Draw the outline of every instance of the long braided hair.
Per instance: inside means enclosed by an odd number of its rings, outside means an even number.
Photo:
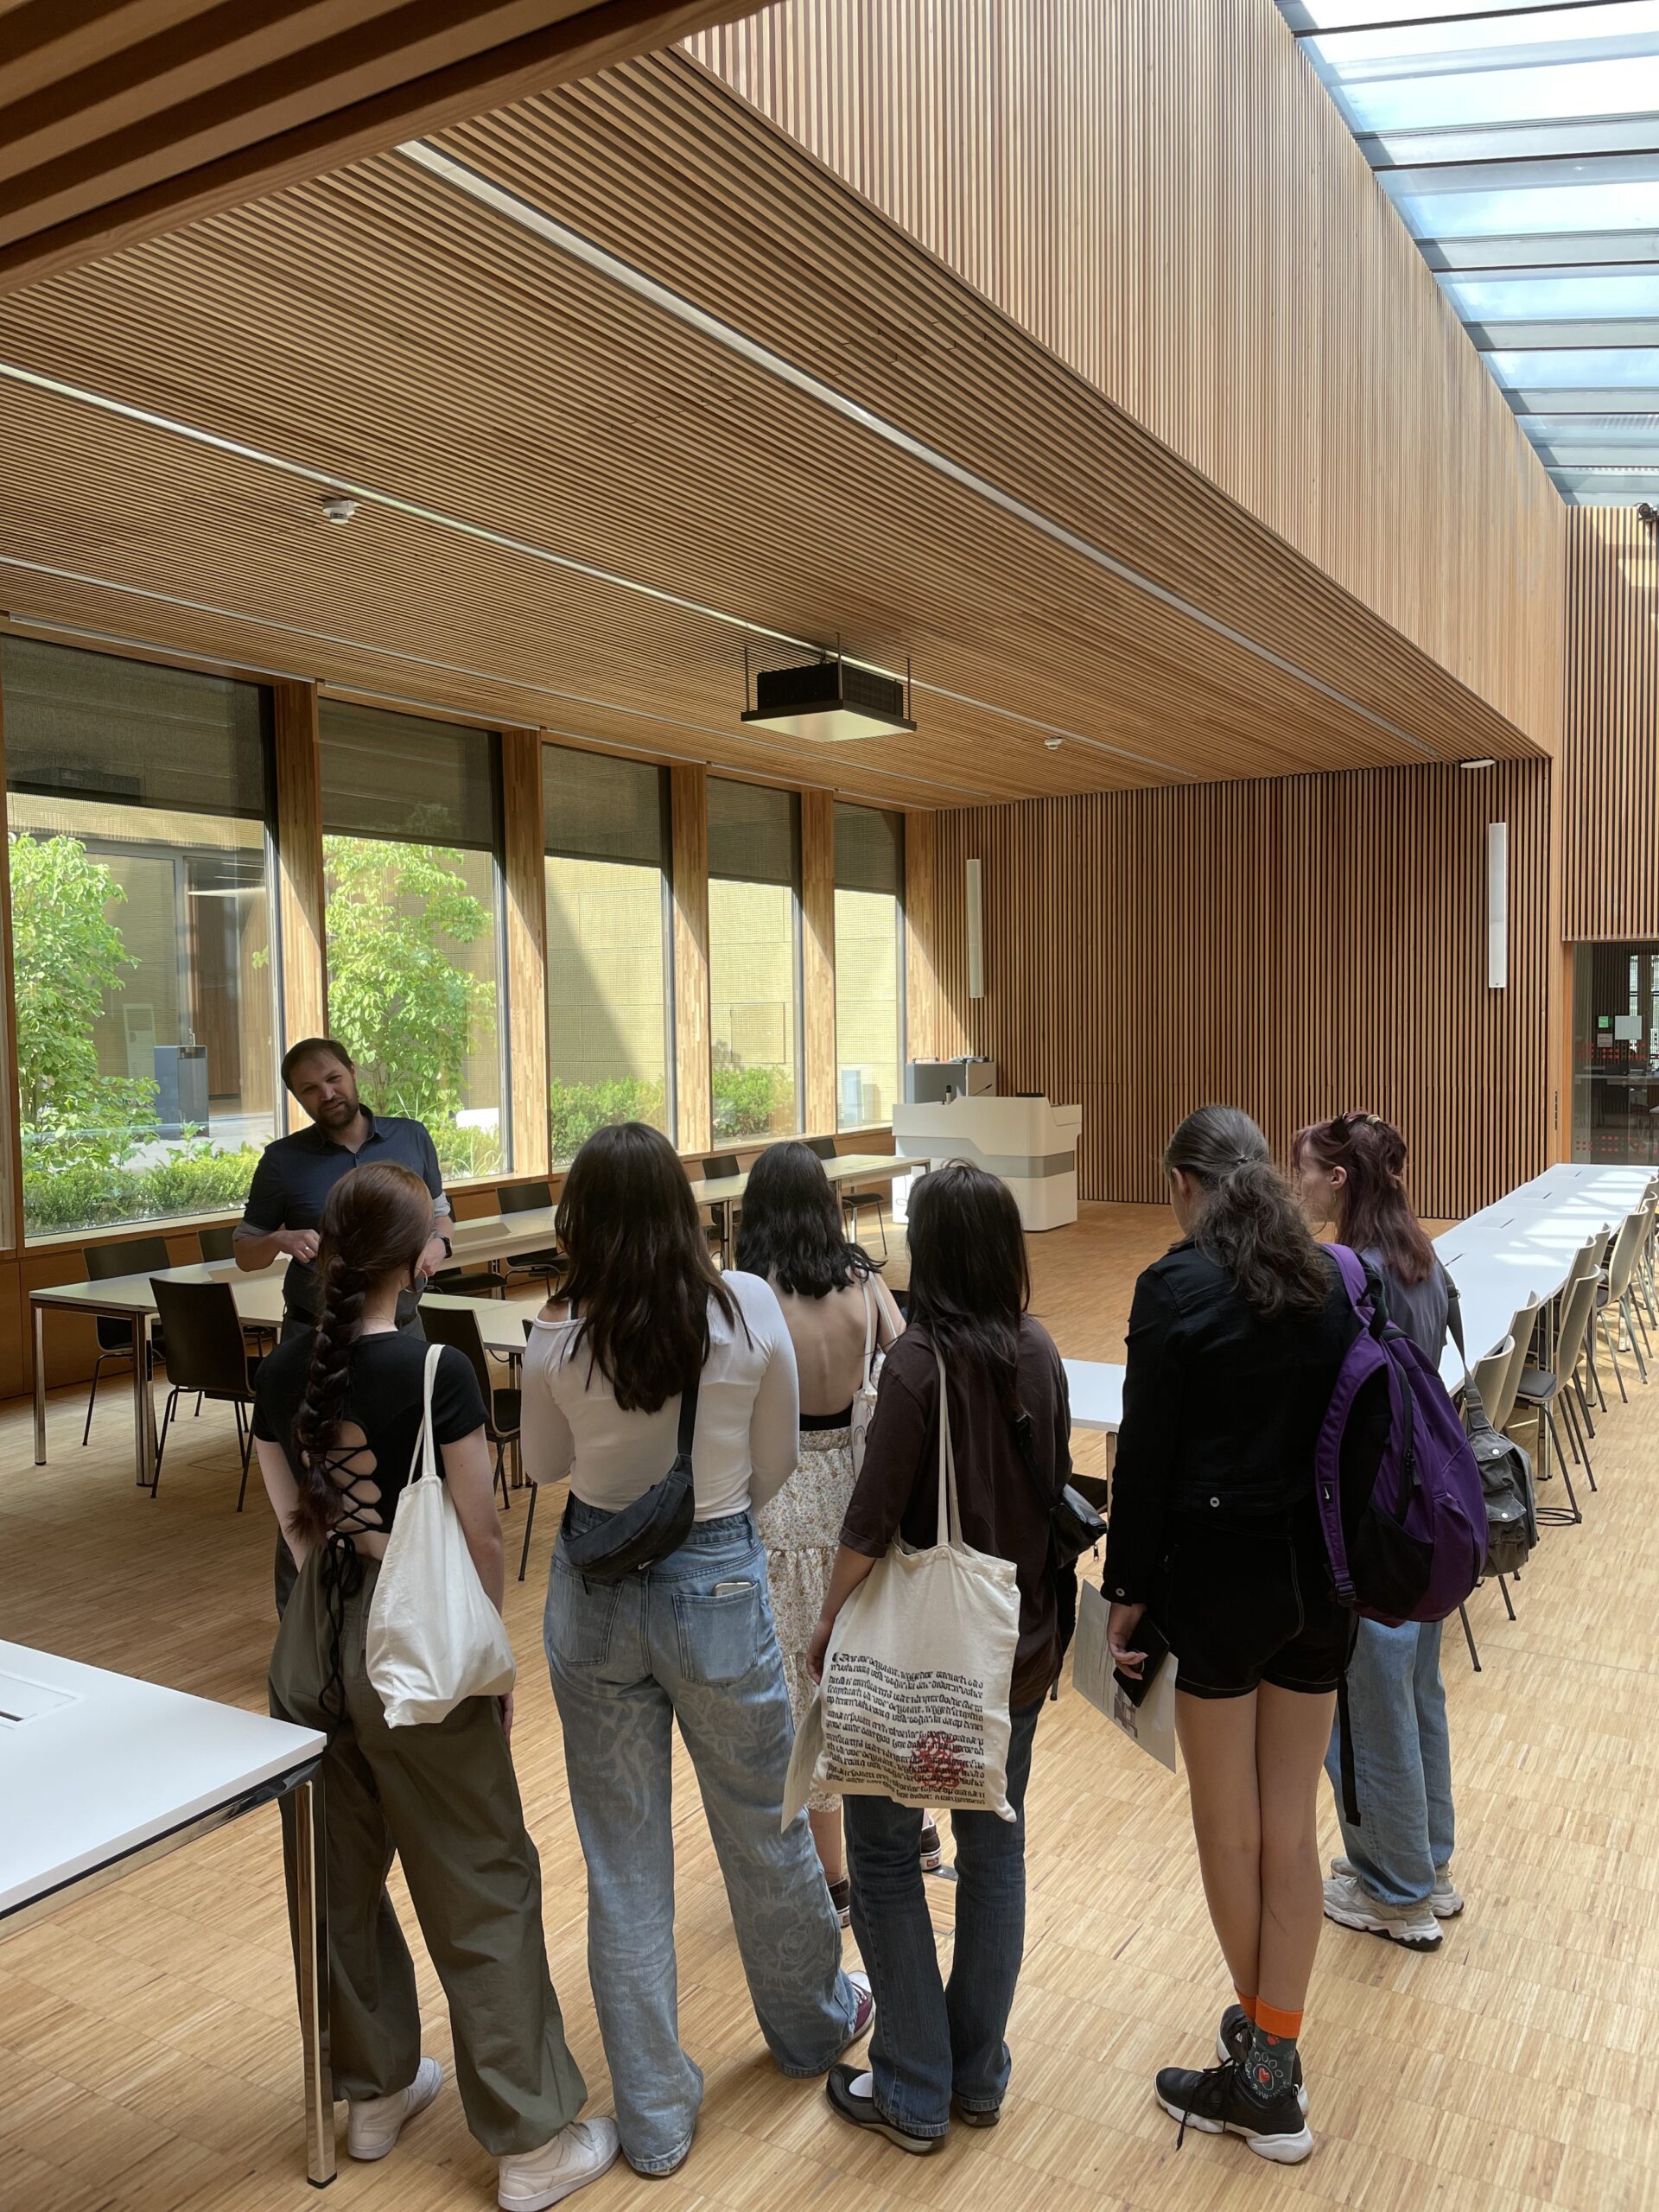
[[[321,1217],[319,1259],[321,1304],[313,1336],[303,1398],[293,1426],[300,1459],[293,1469],[298,1493],[290,1530],[310,1542],[324,1539],[339,1510],[340,1491],[327,1469],[346,1414],[351,1346],[359,1332],[365,1300],[378,1284],[409,1278],[434,1229],[433,1198],[420,1177],[394,1165],[372,1165],[353,1169],[337,1182],[326,1201]]]

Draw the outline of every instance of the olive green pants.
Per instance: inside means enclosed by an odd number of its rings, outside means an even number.
[[[327,1891],[332,2059],[336,2094],[355,2101],[392,2094],[414,2080],[422,2051],[415,1969],[385,1884],[394,1853],[400,1858],[422,1932],[448,2002],[461,2097],[470,2132],[497,2157],[538,2148],[579,2113],[587,2088],[568,2048],[545,1955],[539,1859],[524,1827],[518,1789],[495,1700],[467,1700],[442,1723],[390,1728],[365,1664],[365,1636],[378,1563],[365,1560],[362,1588],[345,1603],[340,1650],[344,1716],[334,1723],[319,1701],[329,1677],[332,1632],[318,1550],[306,1560],[280,1627],[270,1668],[270,1707],[275,1717],[333,1733],[322,1765]]]

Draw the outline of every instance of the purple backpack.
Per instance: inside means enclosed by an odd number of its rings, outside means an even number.
[[[1480,1471],[1456,1408],[1440,1376],[1416,1345],[1379,1312],[1363,1262],[1351,1250],[1337,1245],[1330,1248],[1359,1325],[1339,1371],[1315,1449],[1315,1476],[1322,1529],[1338,1593],[1359,1616],[1389,1624],[1444,1620],[1466,1599],[1479,1578],[1485,1557],[1487,1515]]]

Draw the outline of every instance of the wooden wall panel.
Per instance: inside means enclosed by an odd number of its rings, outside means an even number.
[[[226,9],[208,0],[143,0],[73,9],[22,8],[9,0],[0,16],[0,291],[21,285],[402,142],[423,130],[606,67],[736,12],[750,0],[499,0],[492,6],[429,0],[416,8],[387,0],[334,0],[321,10],[302,0],[253,10]]]
[[[277,897],[283,1027],[277,1056],[302,1036],[327,1034],[327,977],[324,935],[324,874],[316,685],[280,681],[273,685]]]
[[[1568,513],[1567,546],[1566,838],[1563,933],[1569,941],[1614,938],[1659,938],[1659,532],[1641,521],[1635,510],[1580,508]]]
[[[519,1176],[546,1174],[550,1165],[547,1014],[545,985],[546,893],[543,819],[542,741],[538,731],[501,732],[504,880],[506,914],[505,1004],[507,1008],[513,1173]]]
[[[808,1132],[834,1132],[837,1118],[836,1065],[834,800],[828,791],[802,791],[800,801],[802,874],[802,989],[804,1056],[803,1111]]]
[[[675,765],[671,770],[671,874],[677,1144],[683,1152],[696,1152],[712,1145],[709,942],[707,776],[701,767]]]
[[[1509,762],[1484,775],[1437,767],[1041,801],[938,817],[939,964],[944,1010],[940,1049],[982,1051],[997,1061],[999,1085],[1084,1105],[1079,1190],[1087,1198],[1148,1203],[1162,1195],[1158,1162],[1167,1134],[1192,1106],[1217,1098],[1249,1109],[1281,1150],[1298,1124],[1361,1106],[1394,1119],[1408,1135],[1417,1205],[1432,1216],[1459,1216],[1499,1194],[1551,1157],[1556,1069],[1550,1039],[1548,907],[1549,767]],[[1486,986],[1485,831],[1493,819],[1510,823],[1510,963],[1506,989]],[[968,1001],[962,884],[967,858],[983,861],[986,997]]]
[[[690,41],[686,48],[1186,461],[1540,743],[1554,747],[1559,734],[1560,501],[1272,0],[795,0]]]
[[[938,816],[931,812],[912,811],[905,816],[906,1040],[906,1059],[934,1057],[938,1050],[939,1012],[936,952],[938,931],[936,889]]]

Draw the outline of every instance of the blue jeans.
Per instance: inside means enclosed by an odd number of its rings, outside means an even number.
[[[1025,1925],[1025,1796],[1040,1702],[1013,1711],[1006,1793],[1017,1817],[1010,1823],[990,1813],[951,1813],[957,1887],[950,1981],[943,1981],[918,1858],[923,1814],[883,1797],[849,1795],[842,1802],[851,1879],[853,1926],[877,2001],[876,2023],[870,2047],[875,2104],[890,2122],[918,2134],[940,2136],[948,2131],[952,2096],[966,2110],[995,2112],[1006,2091],[1012,2063],[1004,2037],[1022,1961]]]
[[[747,1513],[698,1524],[670,1559],[618,1584],[588,1581],[566,1564],[562,1541],[553,1557],[543,1637],[562,1726],[570,1798],[588,1875],[588,1956],[591,1988],[613,2082],[622,2150],[641,2172],[668,2171],[688,2150],[702,2094],[702,2074],[678,2042],[670,1758],[676,1720],[693,1764],[725,1885],[753,2008],[779,2071],[798,2078],[824,2075],[852,2037],[857,1998],[841,1966],[841,1930],[804,1815],[781,1829],[782,1795],[794,1733],[760,1546]],[[600,1526],[610,1516],[574,1500],[569,1510],[578,1532]]]
[[[1336,1794],[1345,1853],[1368,1892],[1393,1908],[1424,1904],[1453,1852],[1454,1824],[1445,1691],[1440,1669],[1442,1624],[1407,1624],[1397,1628],[1363,1620],[1346,1677],[1361,1825],[1351,1827],[1342,1811],[1338,1733],[1334,1731],[1325,1764]]]

